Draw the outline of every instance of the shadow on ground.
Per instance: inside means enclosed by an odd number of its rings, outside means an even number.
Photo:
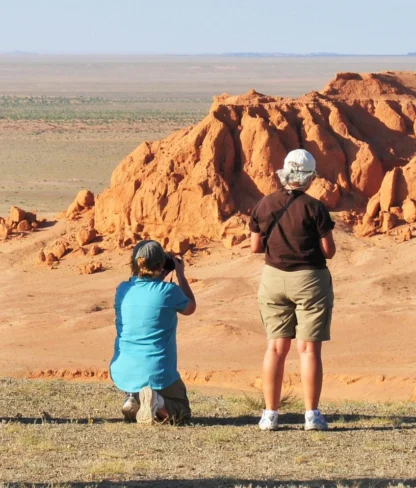
[[[330,425],[330,432],[355,431],[389,431],[397,429],[407,430],[416,429],[416,417],[412,416],[395,416],[389,417],[385,416],[355,415],[327,415],[326,417]],[[45,412],[38,417],[26,417],[19,415],[12,417],[0,417],[0,422],[11,422],[23,424],[40,424],[44,423],[59,424],[83,424],[126,423],[122,418],[85,417],[77,418],[56,418]],[[248,415],[247,416],[227,417],[193,417],[188,427],[194,427],[235,426],[239,427],[256,426],[260,417]],[[298,430],[302,429],[304,421],[304,414],[283,414],[279,416],[279,430]],[[370,423],[374,421],[389,423],[392,425],[383,426],[379,425],[361,425],[366,422]],[[360,425],[356,424],[360,421]]]

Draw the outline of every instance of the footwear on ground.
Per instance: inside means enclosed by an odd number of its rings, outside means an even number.
[[[328,425],[324,417],[319,410],[314,410],[316,411],[306,412],[305,415],[305,430],[307,431],[314,430],[318,430],[322,431],[324,430],[328,430]]]
[[[153,390],[148,386],[146,386],[140,391],[139,396],[140,408],[136,416],[137,422],[143,424],[153,424],[156,418],[156,414],[159,408],[163,408],[164,404],[163,397]]]
[[[124,403],[122,407],[122,412],[124,416],[124,419],[128,421],[134,421],[136,418],[137,413],[139,410],[139,404],[136,397],[137,394],[131,393],[127,393],[126,396]]]
[[[272,431],[277,430],[278,426],[278,412],[276,411],[267,410],[263,410],[261,419],[260,420],[258,425],[259,425],[260,430],[265,431]]]

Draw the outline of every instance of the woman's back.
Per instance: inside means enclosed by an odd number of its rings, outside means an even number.
[[[326,261],[319,244],[320,239],[333,229],[334,225],[327,209],[321,202],[301,191],[289,191],[282,189],[264,197],[254,208],[252,212],[250,226],[251,231],[261,234],[264,241],[268,235],[265,258],[266,264],[285,271],[291,271],[311,269],[325,269]]]
[[[117,386],[125,391],[138,391],[144,386],[148,385],[156,389],[163,389],[178,379],[177,364],[176,332],[177,324],[177,311],[182,309],[186,306],[188,299],[176,284],[165,282],[159,279],[133,277],[127,282],[121,283],[116,292],[115,303],[117,337],[115,343],[115,352],[110,368],[112,378]]]

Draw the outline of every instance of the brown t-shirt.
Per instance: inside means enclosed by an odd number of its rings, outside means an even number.
[[[285,271],[291,271],[311,269],[321,269],[326,268],[326,260],[321,251],[319,242],[321,238],[328,234],[335,226],[325,205],[316,199],[300,191],[290,192],[282,189],[264,197],[257,203],[252,212],[250,223],[250,230],[255,233],[260,233],[265,247],[265,260],[266,264]],[[287,209],[283,212],[274,227],[275,217],[288,205]]]

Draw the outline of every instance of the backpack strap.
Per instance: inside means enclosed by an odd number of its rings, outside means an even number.
[[[290,206],[299,196],[303,194],[303,192],[293,191],[292,196],[288,202],[283,208],[276,212],[272,212],[273,220],[268,229],[264,237],[262,238],[263,248],[266,249],[268,241],[271,235],[273,230],[282,216],[284,215]]]

